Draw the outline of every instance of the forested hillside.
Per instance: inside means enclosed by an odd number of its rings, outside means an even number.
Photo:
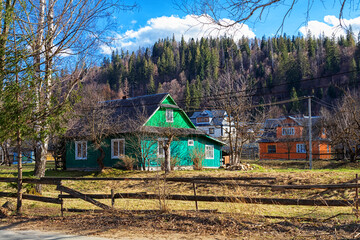
[[[290,99],[295,99],[300,96],[313,95],[330,103],[334,102],[342,93],[341,89],[354,88],[358,82],[358,74],[360,55],[360,43],[356,41],[350,29],[346,37],[334,38],[325,37],[315,38],[309,33],[307,37],[299,36],[290,37],[285,35],[273,38],[251,39],[243,38],[237,42],[227,37],[185,41],[183,38],[179,42],[175,38],[158,40],[151,48],[140,49],[136,52],[129,53],[121,50],[113,52],[110,58],[104,58],[101,66],[92,69],[91,80],[101,84],[107,84],[116,96],[135,96],[160,92],[170,92],[182,107],[188,110],[206,107],[209,102],[207,98],[213,96],[217,87],[223,85],[225,72],[231,75],[231,80],[235,85],[246,80],[257,103]],[[306,108],[301,104],[291,104],[283,108],[289,113],[300,113]],[[217,88],[217,98],[220,93]],[[222,94],[226,94],[225,89]]]

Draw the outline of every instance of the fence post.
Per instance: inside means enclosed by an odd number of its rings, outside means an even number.
[[[63,217],[64,210],[63,201],[64,201],[63,198],[60,198],[61,202],[61,217]],[[61,180],[60,181],[58,184],[59,185],[57,186],[62,185]],[[62,193],[64,192],[60,191],[60,195],[64,194]]]
[[[356,174],[356,186],[355,201],[355,207],[356,211],[355,215],[358,222],[359,219],[359,202],[358,204],[359,196],[358,180],[358,174]]]
[[[196,209],[197,212],[198,210],[198,205],[196,191],[196,185],[194,181],[193,183],[193,188],[195,201]]]
[[[114,208],[115,200],[114,195],[114,191],[115,190],[111,189],[111,204],[112,208]]]
[[[63,217],[64,208],[63,207],[63,198],[60,198],[61,202],[61,217]],[[62,195],[62,191],[60,191],[60,195]]]

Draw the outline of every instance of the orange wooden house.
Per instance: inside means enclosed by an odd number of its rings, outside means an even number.
[[[308,159],[309,140],[308,133],[308,129],[309,117],[293,117],[290,116],[282,118],[265,120],[263,137],[258,141],[259,145],[259,155],[260,159],[286,159],[290,160],[299,159]],[[320,117],[312,117],[312,151],[313,159],[331,159],[331,148],[330,143],[326,136],[326,130],[321,125]]]

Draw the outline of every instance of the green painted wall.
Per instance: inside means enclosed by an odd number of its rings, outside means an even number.
[[[214,159],[205,159],[203,163],[203,167],[219,167],[222,158],[221,151],[221,144],[205,136],[197,137],[190,137],[176,138],[171,144],[171,156],[177,158],[179,166],[189,166],[193,165],[191,159],[191,154],[194,149],[198,149],[203,152],[205,151],[205,146],[206,144],[214,146]],[[190,128],[195,129],[195,127],[185,113],[179,109],[173,109],[173,118],[175,120],[171,123],[166,123],[166,108],[161,108],[146,122],[145,126],[147,126],[181,128]],[[100,153],[92,147],[91,143],[87,142],[87,160],[75,160],[75,141],[67,142],[66,163],[67,168],[84,168],[93,169],[98,167],[97,159]],[[134,136],[129,135],[125,136],[118,135],[105,140],[104,148],[105,154],[104,165],[108,167],[113,166],[122,159],[111,159],[111,139],[122,138],[126,139],[125,144],[125,154],[128,156],[135,157],[134,142]],[[157,154],[158,150],[158,138],[153,136],[148,135],[142,143],[143,147],[143,151],[151,151],[150,164],[152,166],[159,166],[162,160],[158,158]],[[175,101],[169,96],[163,100],[162,104],[176,105]],[[194,146],[188,146],[188,139],[194,140]]]
[[[184,128],[194,128],[190,120],[187,119],[187,117],[183,111],[178,109],[173,109],[173,120],[175,120],[171,123],[167,123],[166,120],[166,110],[165,108],[161,108],[146,122],[145,126],[163,127]]]
[[[214,141],[206,137],[185,137],[174,140],[171,144],[171,156],[178,158],[178,166],[192,166],[191,154],[196,148],[204,153],[206,144],[214,146],[214,159],[205,159],[203,163],[203,167],[219,167],[222,158],[221,151],[221,145]],[[100,153],[92,147],[90,142],[87,142],[87,160],[75,160],[75,141],[67,142],[66,164],[67,168],[86,168],[90,169],[99,168],[96,160]],[[152,167],[160,166],[160,164],[163,159],[159,159],[157,155],[158,144],[154,137],[152,140],[143,140],[143,146],[148,147],[152,153],[150,165]],[[104,147],[105,153],[105,157],[104,162],[105,166],[110,167],[114,166],[121,159],[111,159],[111,138],[105,140],[106,143]],[[129,156],[134,156],[134,151],[130,145],[129,139],[126,139],[125,146],[125,154]],[[194,146],[188,146],[188,139],[194,140]],[[126,138],[123,136],[116,136],[115,138]]]

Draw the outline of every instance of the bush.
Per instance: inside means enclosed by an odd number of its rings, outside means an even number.
[[[192,161],[194,166],[194,170],[202,170],[203,168],[203,162],[205,157],[205,153],[200,148],[196,147],[197,148],[194,148],[190,155],[191,161]]]
[[[122,161],[118,161],[114,166],[116,168],[120,169],[133,170],[134,168],[135,162],[136,164],[136,159],[129,156],[125,156],[125,157],[120,160]]]

